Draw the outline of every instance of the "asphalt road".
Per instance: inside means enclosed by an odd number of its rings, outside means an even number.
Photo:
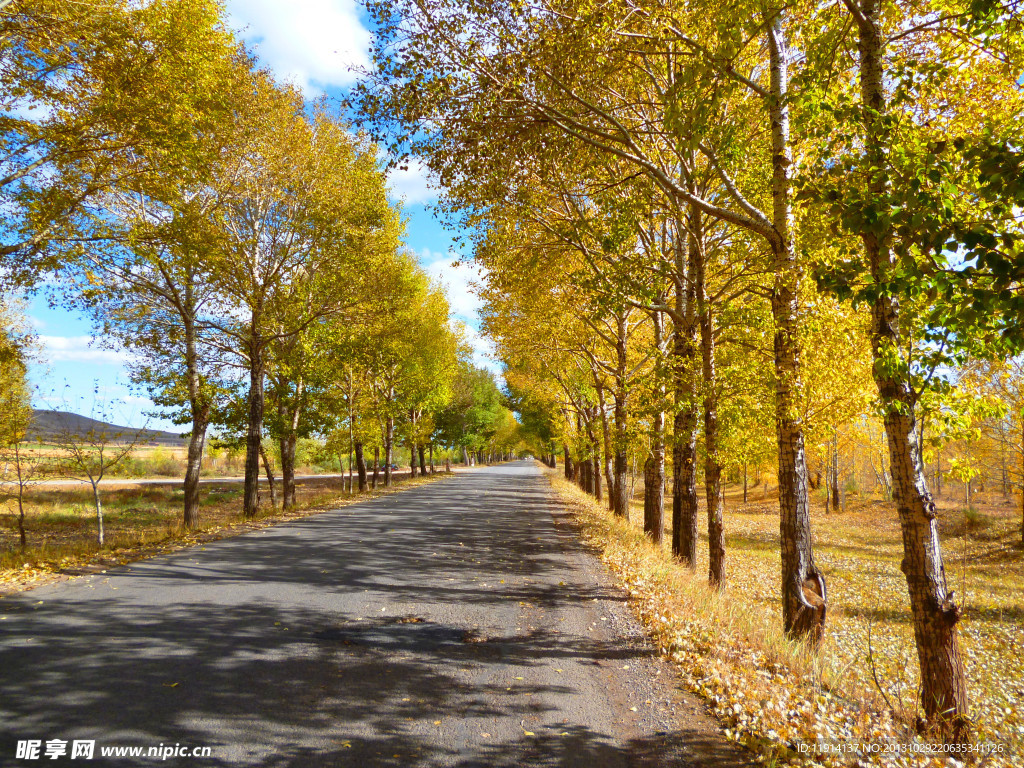
[[[276,527],[0,599],[0,765],[358,766],[721,766],[745,764],[744,755],[726,743],[698,703],[680,694],[672,669],[654,655],[598,561],[579,546],[570,523],[533,461],[467,471],[442,481]],[[95,740],[95,759],[16,759],[17,740],[53,740]],[[102,758],[103,747],[211,747],[206,758]]]

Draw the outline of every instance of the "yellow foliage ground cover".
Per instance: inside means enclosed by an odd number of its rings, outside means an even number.
[[[889,753],[915,743],[913,720],[917,667],[905,583],[898,567],[901,546],[895,512],[882,503],[870,503],[839,516],[814,512],[815,558],[828,579],[831,608],[828,637],[817,654],[782,637],[779,592],[778,517],[767,504],[746,506],[747,511],[726,511],[728,586],[720,595],[706,587],[706,545],[696,573],[683,567],[666,552],[655,548],[639,529],[643,511],[634,507],[632,524],[618,520],[574,486],[552,472],[552,484],[574,512],[585,540],[600,551],[602,558],[630,594],[632,606],[664,654],[676,664],[686,685],[707,699],[731,738],[750,747],[766,762],[808,762],[811,745],[870,743],[879,751],[858,756],[816,755],[814,762],[826,765],[940,766],[956,764],[945,757]],[[1003,751],[973,762],[990,766],[1017,766],[1024,757],[1024,689],[1024,630],[1020,620],[1024,597],[1018,522],[1011,514],[996,518],[983,534],[965,529],[951,512],[943,533],[948,575],[959,595],[966,594],[963,633],[973,711],[981,741]]]

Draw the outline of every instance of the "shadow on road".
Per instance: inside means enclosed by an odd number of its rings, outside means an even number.
[[[8,764],[16,739],[96,739],[99,745],[212,745],[213,757],[166,764],[289,766],[606,766],[683,764],[684,754],[704,751],[699,765],[717,765],[713,748],[702,749],[699,733],[673,732],[619,744],[593,729],[572,724],[489,739],[477,724],[494,717],[519,722],[542,715],[569,688],[556,683],[510,685],[494,680],[493,670],[525,670],[538,665],[630,660],[649,655],[651,650],[623,640],[603,643],[542,626],[501,631],[488,618],[526,604],[542,611],[623,597],[574,573],[562,553],[573,546],[537,511],[552,508],[544,481],[526,475],[505,492],[491,490],[494,477],[483,471],[457,481],[438,483],[133,566],[95,579],[37,590],[0,601],[0,679],[1,763]],[[130,757],[90,764],[131,765]]]

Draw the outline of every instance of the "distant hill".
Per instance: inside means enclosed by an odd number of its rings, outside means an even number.
[[[62,433],[69,432],[79,435],[84,435],[90,431],[106,433],[116,442],[130,442],[138,433],[140,445],[157,445],[171,447],[181,447],[186,445],[185,439],[177,433],[154,430],[138,430],[132,427],[118,426],[69,412],[35,409],[33,416],[33,423],[26,437],[30,440],[40,439],[44,441],[51,441]]]

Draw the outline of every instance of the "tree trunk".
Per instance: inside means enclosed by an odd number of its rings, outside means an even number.
[[[102,505],[99,490],[98,482],[93,481],[92,488],[94,496],[94,503],[98,527],[97,532],[97,540],[100,548],[104,547],[105,539]]]
[[[378,485],[378,481],[380,465],[379,446],[374,446],[374,465],[372,479],[372,489],[376,490]]]
[[[839,469],[838,464],[839,460],[838,447],[838,437],[837,430],[834,430],[831,447],[832,459],[831,492],[832,511],[836,512],[840,511],[839,474]]]
[[[18,502],[18,508],[19,514],[18,521],[18,525],[20,544],[21,549],[24,550],[27,545],[27,539],[25,527],[24,493],[23,489],[19,487]]]
[[[799,310],[798,295],[800,272],[792,229],[791,188],[789,173],[792,163],[789,140],[788,51],[783,29],[783,13],[779,12],[766,19],[770,65],[770,93],[767,99],[771,122],[772,163],[773,235],[770,239],[774,277],[771,300],[775,329],[773,346],[776,378],[776,417],[779,459],[778,470],[782,559],[782,591],[784,628],[792,637],[807,637],[815,646],[822,639],[827,611],[827,595],[824,577],[814,565],[809,512],[808,481],[803,429],[798,408],[801,385],[801,367],[799,355]]]
[[[921,702],[924,712],[923,730],[941,735],[948,743],[960,743],[970,739],[965,670],[960,648],[958,627],[961,611],[948,588],[941,554],[935,508],[927,489],[914,429],[913,394],[908,384],[887,377],[880,366],[876,364],[876,380],[883,402],[889,406],[884,418],[889,445],[893,490],[903,534],[904,555],[901,567],[907,579],[921,674]],[[875,306],[876,349],[881,350],[882,338],[892,338],[888,323],[895,325],[898,309],[896,300],[879,299]]]
[[[659,408],[652,416],[651,438],[652,454],[644,464],[644,532],[660,547],[663,541],[664,533],[665,447],[665,414],[660,408],[660,404],[664,398],[665,389],[663,384],[659,384],[657,396],[659,397]],[[655,349],[662,350],[664,317],[661,312],[654,312],[653,317]]]
[[[725,548],[723,510],[724,501],[721,483],[722,468],[720,463],[717,407],[718,403],[717,376],[715,353],[714,320],[706,289],[706,256],[704,245],[702,216],[695,206],[691,206],[690,227],[697,246],[693,272],[700,329],[702,365],[705,441],[705,482],[708,522],[709,560],[709,582],[713,587],[722,588],[725,578]]]
[[[425,459],[425,448],[423,444],[419,444],[417,449],[418,451],[420,470],[420,474],[425,477],[427,475],[427,471]]]
[[[664,523],[664,500],[663,495],[664,483],[663,464],[664,458],[662,454],[662,466],[659,474],[658,459],[653,455],[647,458],[644,465],[644,480],[645,484],[644,505],[644,532],[652,541],[656,545],[660,547],[663,541]]]
[[[367,471],[364,456],[364,447],[362,441],[357,441],[354,446],[356,463],[358,475],[358,491],[365,492],[367,488]]]
[[[243,506],[244,518],[253,519],[258,512],[259,480],[259,465],[262,436],[264,405],[264,373],[263,350],[253,342],[249,350],[250,380],[249,395]]]
[[[724,498],[721,480],[721,468],[718,463],[708,460],[706,464],[706,495],[708,507],[709,569],[709,585],[720,589],[725,584],[725,560],[726,556],[724,530]]]
[[[265,448],[261,442],[259,450],[260,455],[268,482],[269,490],[271,501],[271,509],[275,511],[277,507],[276,490],[274,477],[270,463],[269,458],[266,453]],[[282,463],[284,466],[284,447],[282,442]]]
[[[410,441],[409,445],[410,455],[410,477],[414,479],[417,475],[417,465],[416,446],[414,442]]]
[[[563,443],[562,447],[563,451],[564,465],[564,475],[566,480],[573,481],[575,473],[572,457],[567,444]]]
[[[604,389],[599,380],[595,380],[599,403],[598,408],[601,420],[601,434],[604,451],[603,452],[603,461],[599,450],[597,464],[604,473],[605,484],[608,490],[608,510],[614,510],[614,486],[612,438],[607,416]],[[595,451],[598,445],[595,440]]]
[[[609,494],[611,498],[611,507],[614,515],[629,520],[629,502],[627,486],[628,462],[627,449],[628,445],[627,430],[628,407],[627,358],[627,314],[621,310],[616,317],[616,362],[615,387],[613,394],[615,436],[614,441],[614,469],[613,482],[609,482]]]
[[[935,507],[926,485],[915,421],[916,396],[909,382],[891,365],[884,364],[901,345],[898,302],[895,297],[882,294],[872,303],[873,373],[884,411],[883,419],[888,440],[893,489],[903,536],[904,554],[901,566],[908,584],[921,676],[920,694],[924,717],[918,729],[940,737],[947,743],[964,743],[971,739],[964,664],[960,650],[958,626],[961,612],[948,589],[941,554]],[[867,167],[877,169],[869,183],[869,191],[880,200],[888,199],[888,183],[885,177],[887,130],[881,118],[884,111],[883,39],[878,23],[878,0],[861,0],[858,45],[861,92],[863,104]],[[884,241],[873,229],[861,233],[875,284],[885,284],[896,261]]]
[[[348,433],[349,441],[348,488],[350,495],[353,493],[353,471],[355,448],[356,450],[354,430],[355,425],[354,402],[356,397],[354,383],[354,378],[352,374],[351,369],[347,369],[346,375],[347,385],[347,394],[346,398],[348,409]],[[365,465],[359,477],[360,483],[360,491],[365,490]]]
[[[282,469],[282,507],[283,511],[293,510],[296,506],[295,464],[296,458],[297,438],[294,433],[289,433],[280,440],[280,446]]]
[[[429,447],[429,460],[430,474],[435,474],[436,472],[434,460],[434,446],[432,442]]]
[[[184,513],[183,520],[185,528],[189,530],[195,530],[199,524],[199,483],[201,475],[201,468],[209,419],[209,407],[202,407],[192,406],[192,429],[188,446],[186,470],[183,484],[184,502]]]
[[[695,293],[691,276],[696,247],[692,236],[682,237],[687,228],[680,223],[677,227],[675,256],[676,280],[676,314],[684,319],[680,322],[677,318],[673,351],[673,376],[675,407],[673,427],[673,484],[672,553],[688,566],[696,569],[698,532],[698,511],[696,481],[696,431],[697,427],[696,392],[697,365],[696,352]]]
[[[832,490],[831,475],[832,477],[831,449],[830,444],[826,450],[825,471],[825,481],[824,485],[825,493],[825,501],[824,510],[827,515],[831,508]]]
[[[590,455],[588,461],[590,492],[598,502],[602,501],[601,464],[601,455],[600,446],[593,430],[595,412],[591,409],[585,422],[586,433],[590,443]]]
[[[466,446],[462,446],[462,461],[463,465],[467,467],[470,466],[470,461],[468,452]]]
[[[192,422],[192,429],[188,448],[186,469],[183,485],[183,522],[186,530],[195,530],[199,524],[199,482],[206,437],[210,416],[210,405],[203,394],[200,374],[197,341],[197,331],[191,310],[193,306],[193,295],[191,282],[185,285],[187,311],[182,312],[185,336],[185,362],[188,385],[188,396]]]
[[[385,487],[390,487],[392,484],[393,442],[394,434],[394,418],[390,416],[386,419],[385,434],[385,463],[384,467],[385,483]]]
[[[22,551],[27,547],[27,538],[25,528],[25,514],[24,501],[25,487],[29,470],[24,465],[24,458],[19,444],[15,443],[13,447],[15,454],[15,468],[17,476],[18,488],[18,525],[20,544]]]
[[[614,459],[614,471],[612,491],[612,510],[615,516],[629,520],[629,509],[628,456],[625,449],[616,448]]]
[[[744,462],[743,467],[743,502],[745,505],[748,501],[748,466],[746,462]]]
[[[698,512],[696,478],[696,438],[697,416],[695,409],[688,407],[676,415],[673,457],[673,515],[672,548],[673,554],[691,568],[696,568],[698,532]]]

